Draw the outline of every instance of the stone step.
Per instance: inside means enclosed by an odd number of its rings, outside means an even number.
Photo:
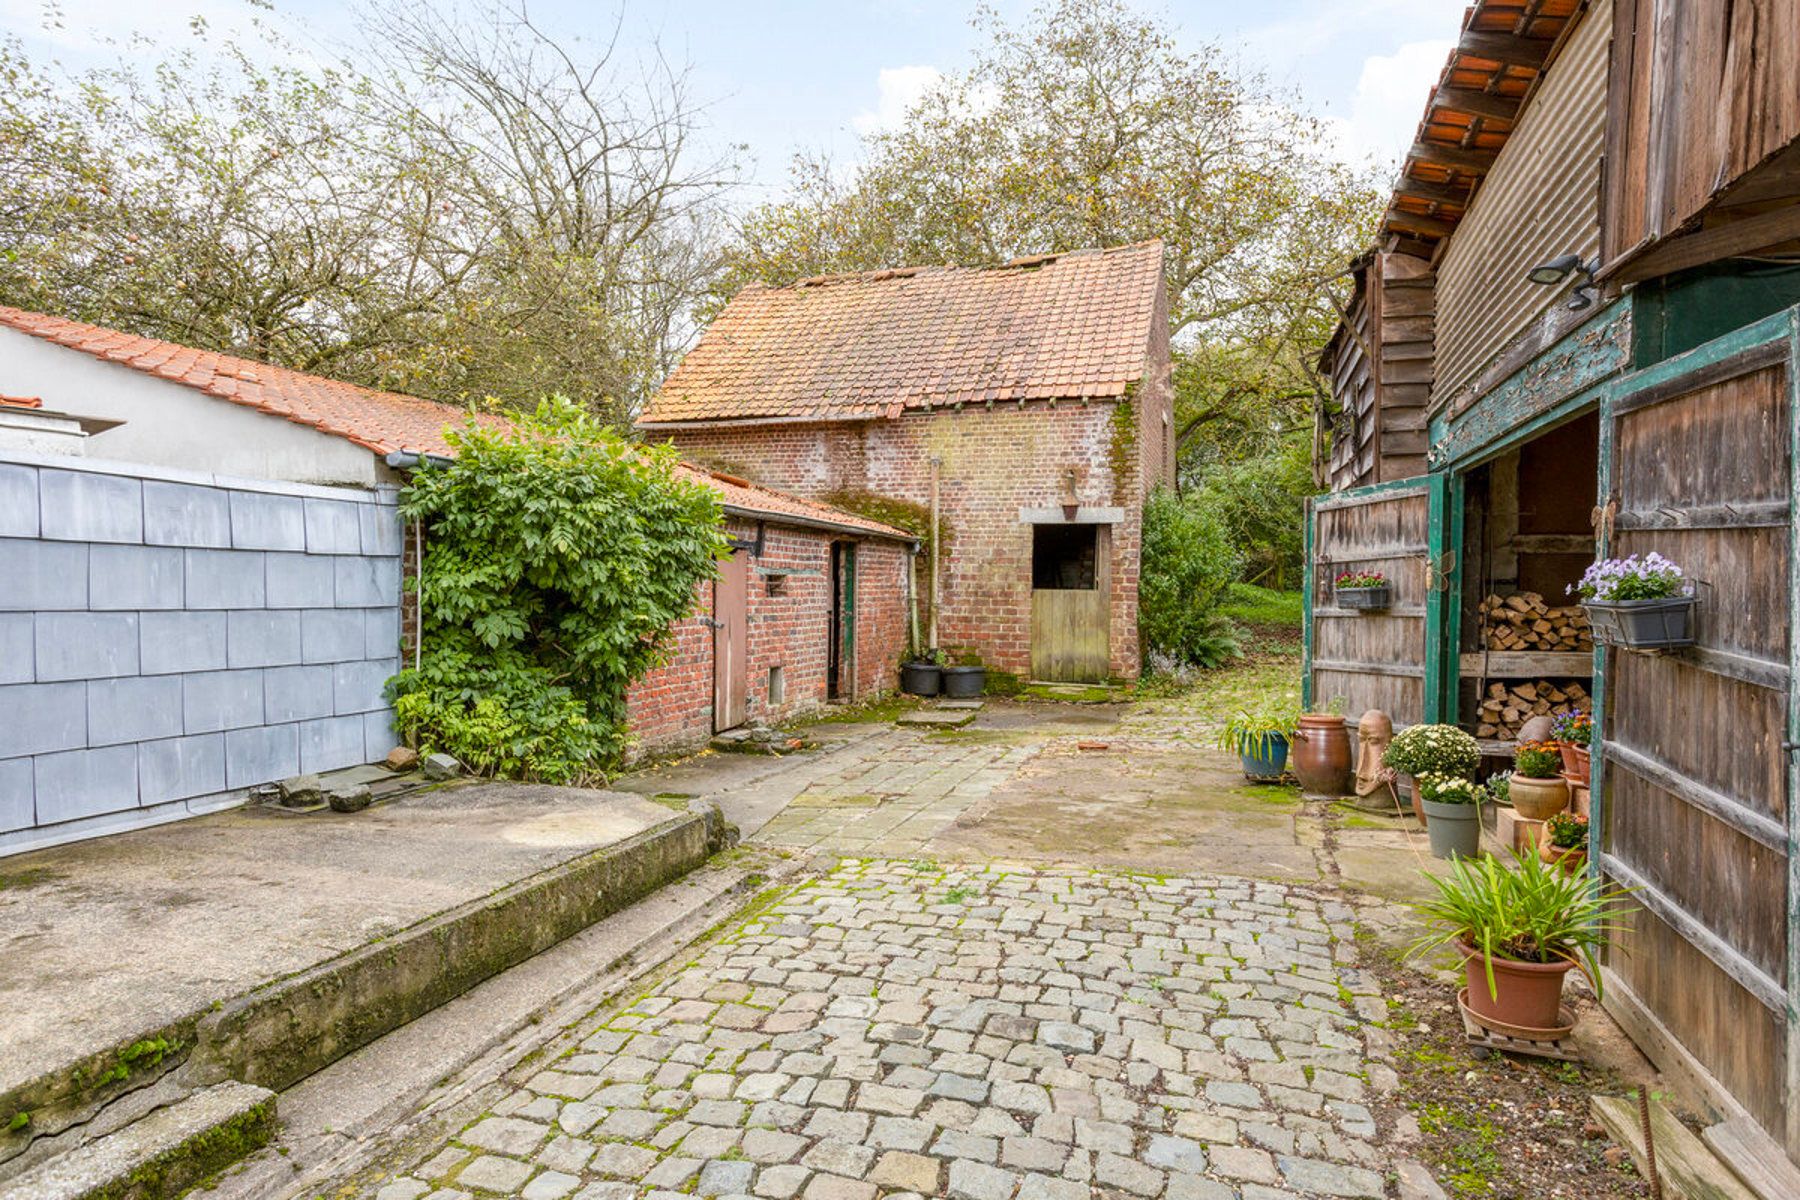
[[[169,1200],[268,1142],[275,1129],[276,1096],[271,1090],[233,1080],[198,1090],[178,1102],[151,1112],[111,1134],[79,1146],[34,1168],[0,1187],[0,1200]]]
[[[954,728],[969,724],[975,719],[977,712],[964,710],[929,709],[908,711],[897,718],[896,724],[902,726],[944,727]]]

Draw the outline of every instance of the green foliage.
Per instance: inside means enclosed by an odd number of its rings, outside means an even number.
[[[1479,803],[1485,796],[1485,789],[1473,781],[1461,776],[1425,772],[1416,776],[1422,799],[1442,804],[1468,805]]]
[[[1291,742],[1297,728],[1299,714],[1297,702],[1292,697],[1270,697],[1258,706],[1240,708],[1231,715],[1220,729],[1217,741],[1219,748],[1235,754],[1266,758],[1272,742],[1278,739]]]
[[[1234,583],[1228,588],[1219,609],[1221,614],[1242,623],[1255,626],[1277,626],[1299,631],[1303,615],[1303,594],[1297,591],[1282,592],[1252,584]]]
[[[1240,562],[1220,520],[1208,506],[1160,488],[1145,501],[1139,589],[1139,630],[1147,653],[1173,663],[1210,667],[1219,665],[1239,653],[1230,623],[1216,611],[1220,600],[1237,575]]]
[[[1515,749],[1514,756],[1515,774],[1528,779],[1553,779],[1561,772],[1561,752],[1552,742],[1521,742]]]
[[[1566,810],[1552,815],[1546,822],[1547,832],[1553,846],[1563,849],[1585,847],[1588,841],[1589,823],[1587,817]]]
[[[1410,905],[1437,927],[1419,938],[1411,948],[1412,955],[1425,954],[1457,939],[1470,943],[1483,957],[1490,994],[1497,990],[1492,965],[1494,958],[1540,964],[1567,961],[1581,965],[1598,993],[1602,987],[1596,957],[1631,908],[1623,899],[1629,892],[1617,886],[1597,887],[1583,874],[1568,875],[1544,866],[1535,854],[1526,854],[1510,870],[1494,858],[1452,860],[1447,876],[1421,872],[1437,891],[1434,897]]]
[[[1397,771],[1417,778],[1429,774],[1469,778],[1479,763],[1479,745],[1473,737],[1464,731],[1449,725],[1420,724],[1411,726],[1395,735],[1384,755],[1383,763]]]
[[[450,436],[457,455],[448,465],[422,464],[401,500],[402,515],[428,524],[422,577],[424,660],[389,681],[398,719],[408,738],[427,750],[446,750],[480,773],[566,782],[588,777],[616,759],[625,746],[624,701],[628,685],[664,659],[670,625],[693,611],[697,584],[712,575],[726,547],[717,493],[680,472],[671,449],[637,447],[605,429],[570,401],[557,397],[511,428],[471,423]]]
[[[1270,584],[1277,590],[1297,588],[1303,576],[1305,501],[1315,493],[1308,442],[1299,436],[1282,436],[1261,447],[1251,445],[1242,459],[1223,455],[1192,440],[1185,444],[1180,471],[1185,490],[1194,491],[1217,513],[1243,560],[1242,577],[1248,581]]]

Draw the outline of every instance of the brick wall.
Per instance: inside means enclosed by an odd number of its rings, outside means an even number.
[[[230,803],[247,788],[304,771],[338,768],[379,758],[393,745],[391,715],[381,691],[397,667],[401,537],[392,492],[241,480],[76,459],[14,457],[0,463],[0,720],[0,853],[166,820]]]
[[[1171,476],[1173,459],[1166,320],[1149,351],[1161,365],[1150,372],[1128,405],[1129,420],[1114,402],[1010,403],[906,414],[891,421],[693,429],[673,435],[683,453],[803,496],[826,497],[838,491],[864,491],[924,504],[930,500],[930,458],[941,458],[940,499],[949,533],[940,589],[939,644],[974,648],[989,666],[1024,676],[1030,669],[1032,527],[1020,521],[1020,509],[1057,505],[1063,500],[1065,471],[1073,471],[1081,505],[1123,508],[1123,520],[1110,528],[1111,597],[1110,674],[1129,679],[1139,672],[1136,613],[1142,503],[1146,486]],[[923,559],[918,577],[921,598],[930,587]]]
[[[765,524],[761,554],[752,558],[749,586],[748,689],[748,721],[774,724],[821,709],[828,701],[828,660],[831,631],[831,547],[834,540],[857,544],[857,583],[855,699],[893,690],[897,664],[905,645],[904,571],[908,553],[904,546],[882,539],[847,539],[829,532]],[[713,631],[710,625],[714,586],[710,581],[698,589],[696,614],[674,627],[671,660],[634,685],[627,696],[628,719],[638,755],[672,752],[704,743],[713,731]],[[730,535],[754,542],[756,525],[735,519],[727,524]],[[783,699],[779,705],[770,700],[770,668],[782,669]],[[770,576],[775,570],[788,572],[778,584]]]

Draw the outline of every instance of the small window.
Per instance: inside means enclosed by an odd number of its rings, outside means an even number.
[[[784,703],[785,682],[783,668],[779,666],[773,666],[768,669],[768,678],[767,691],[769,708],[777,708]]]
[[[1097,585],[1097,525],[1081,525],[1041,524],[1033,526],[1034,536],[1032,572],[1034,590],[1094,590]]]

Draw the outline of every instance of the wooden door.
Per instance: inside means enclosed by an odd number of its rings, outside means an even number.
[[[1104,682],[1110,667],[1110,527],[1091,525],[1033,525],[1034,538],[1031,625],[1031,671],[1033,680],[1052,682]]]
[[[749,553],[736,549],[727,561],[721,563],[719,577],[714,584],[714,731],[718,732],[743,724],[747,714],[748,677],[748,605]]]
[[[1619,380],[1602,399],[1600,539],[1603,557],[1658,552],[1682,566],[1698,590],[1696,647],[1657,654],[1600,648],[1590,857],[1604,877],[1633,887],[1638,910],[1607,956],[1607,1004],[1663,1065],[1700,1087],[1720,1110],[1800,1159],[1800,1042],[1794,1010],[1796,967],[1794,845],[1794,746],[1800,739],[1795,697],[1794,594],[1800,580],[1794,549],[1796,345],[1800,345],[1799,309],[1769,318]]]
[[[854,699],[856,689],[856,544],[852,542],[836,542],[831,545],[832,599],[830,641],[828,652],[828,696],[833,699]]]
[[[1310,502],[1307,517],[1306,623],[1303,628],[1303,698],[1307,708],[1325,710],[1339,706],[1353,727],[1367,709],[1380,709],[1392,718],[1396,728],[1446,719],[1445,653],[1450,615],[1454,609],[1458,540],[1449,502],[1451,479],[1446,475],[1430,475],[1343,491]],[[1391,607],[1380,611],[1351,610],[1335,604],[1333,582],[1346,571],[1381,572],[1390,583]]]

